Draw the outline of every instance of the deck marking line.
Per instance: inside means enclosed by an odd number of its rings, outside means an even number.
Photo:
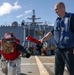
[[[36,61],[38,66],[39,72],[40,70],[40,75],[49,75],[49,74],[41,62],[37,56],[35,56]]]

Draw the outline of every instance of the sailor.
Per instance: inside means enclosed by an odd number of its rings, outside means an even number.
[[[56,44],[55,48],[56,46],[55,51],[55,75],[63,75],[65,66],[66,65],[69,75],[74,75],[74,13],[70,13],[66,12],[65,8],[65,4],[62,2],[57,2],[59,3],[55,4],[54,9],[57,15],[57,18],[54,25],[54,28],[50,31],[42,38],[39,40],[42,42],[47,40],[50,39],[51,36],[54,35],[55,43]]]
[[[20,75],[17,71],[17,67],[18,65],[17,64],[21,53],[22,53],[22,57],[24,57],[29,58],[31,54],[31,52],[30,51],[26,51],[23,46],[22,46],[16,41],[16,37],[14,36],[12,32],[8,32],[4,34],[1,40],[1,47],[0,45],[1,49],[0,47],[1,51],[2,59],[1,57],[2,65],[2,72],[6,75],[16,75],[16,74],[17,73],[17,75]]]

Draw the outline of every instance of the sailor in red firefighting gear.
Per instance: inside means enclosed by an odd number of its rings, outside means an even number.
[[[1,47],[0,47],[2,58],[1,57],[2,65],[2,72],[6,75],[16,75],[17,72],[17,63],[20,55],[22,52],[22,57],[26,57],[29,58],[31,54],[31,51],[26,51],[23,46],[20,45],[16,40],[15,36],[12,34],[14,33],[8,32],[4,34],[1,41]],[[21,75],[19,74],[18,74],[17,75]]]

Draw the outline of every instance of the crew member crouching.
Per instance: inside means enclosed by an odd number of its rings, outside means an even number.
[[[17,42],[15,37],[12,32],[8,32],[4,34],[1,40],[1,48],[0,46],[1,50],[2,59],[1,57],[2,65],[2,72],[6,75],[17,75],[15,74],[19,75],[21,74],[17,74],[17,64],[21,53],[22,53],[22,57],[26,57],[29,58],[31,54],[30,50],[29,52],[25,50],[23,46],[22,46]]]

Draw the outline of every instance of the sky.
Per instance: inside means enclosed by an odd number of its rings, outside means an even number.
[[[24,22],[30,22],[32,21],[26,18],[28,17],[32,17],[33,13],[32,11],[35,10],[35,14],[36,18],[42,18],[35,21],[39,22],[45,22],[45,20],[48,24],[49,23],[53,24],[54,23],[57,16],[54,10],[54,6],[56,3],[61,1],[64,2],[65,6],[66,6],[66,10],[67,12],[71,12],[74,13],[74,0],[0,0],[0,25],[10,25],[15,21],[17,21],[20,25],[23,19],[24,20],[26,21]]]

